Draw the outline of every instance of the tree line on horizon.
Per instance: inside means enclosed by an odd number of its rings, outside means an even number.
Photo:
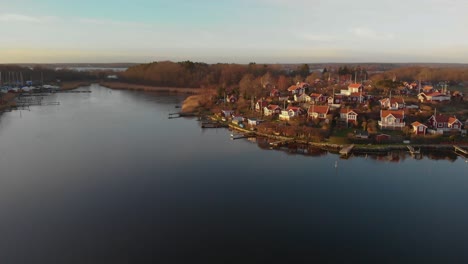
[[[225,63],[211,64],[187,61],[180,62],[162,61],[132,66],[120,74],[120,79],[125,82],[148,85],[170,87],[211,88],[220,91],[236,91],[247,98],[261,94],[264,87],[275,88],[284,91],[290,86],[298,82],[305,82],[312,84],[326,86],[328,80],[354,81],[361,82],[365,80],[371,80],[376,84],[382,80],[414,81],[418,80],[429,82],[449,81],[453,84],[461,83],[467,80],[468,74],[468,68],[463,65],[459,67],[441,67],[437,68],[425,66],[410,66],[394,64],[389,65],[385,64],[360,65],[342,64],[325,65],[320,69],[311,69],[308,64],[283,65],[279,64],[258,64],[254,63],[244,64],[229,64]],[[378,71],[379,67],[389,69],[384,71]]]

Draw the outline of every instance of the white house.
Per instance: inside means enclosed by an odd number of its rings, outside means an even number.
[[[380,113],[380,121],[378,121],[378,126],[379,124],[380,129],[386,129],[399,130],[403,129],[404,126],[405,128],[405,121],[404,123],[405,114],[403,110],[381,110]]]
[[[358,115],[355,111],[348,108],[342,108],[340,111],[340,119],[346,122],[346,123],[350,123],[357,124],[357,119]]]

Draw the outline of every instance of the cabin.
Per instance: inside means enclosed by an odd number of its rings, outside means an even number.
[[[248,125],[252,126],[256,126],[264,121],[256,118],[249,118],[247,119]]]
[[[234,115],[232,116],[232,120],[231,122],[237,125],[242,124],[240,123],[244,122],[244,117],[239,115],[239,116]]]
[[[425,135],[428,127],[425,125],[421,123],[416,121],[417,122],[413,122],[411,125],[413,129],[414,134],[417,135]]]
[[[322,95],[324,94],[313,93],[311,94],[310,95],[311,101],[317,103],[321,103],[326,101],[327,100],[326,96]]]
[[[304,93],[303,93],[299,95],[298,94],[294,94],[294,101],[297,102],[309,102],[311,101],[311,97]]]
[[[348,96],[348,100],[353,102],[357,102],[362,103],[364,101],[365,97],[366,96],[361,93],[355,92],[357,93],[352,93]]]
[[[336,95],[328,97],[327,101],[329,105],[330,104],[341,104],[343,102],[344,98],[344,97],[345,96],[341,95],[336,94]]]
[[[318,119],[322,120],[326,119],[327,114],[328,115],[330,107],[327,105],[323,106],[317,105],[311,105],[308,110],[308,116],[314,119]]]
[[[271,104],[266,107],[264,107],[264,115],[266,116],[270,116],[274,115],[282,113],[281,112],[281,108],[277,105],[273,105]]]
[[[380,121],[378,121],[378,124],[381,130],[382,129],[399,130],[403,129],[406,125],[404,121],[405,115],[405,114],[403,110],[381,110],[380,113]]]
[[[348,108],[342,108],[340,111],[340,118],[343,122],[344,121],[349,124],[350,123],[357,125],[357,119],[358,115],[355,111]]]
[[[429,119],[428,122],[429,123],[431,128],[435,130],[439,133],[450,132],[461,132],[462,128],[462,122],[455,117],[456,116],[451,116],[440,114],[436,115],[432,115]]]
[[[282,120],[291,120],[289,119],[299,116],[301,113],[302,115],[302,110],[300,107],[288,106],[286,110],[282,110],[280,116],[279,114],[279,119]]]
[[[449,95],[437,92],[433,92],[435,93],[428,93],[430,94],[422,93],[418,94],[418,100],[421,102],[440,102],[449,101],[451,100],[451,96]]]
[[[386,98],[379,100],[380,105],[382,109],[396,110],[405,108],[405,102],[403,98],[402,97],[399,97],[395,98]]]
[[[378,143],[379,143],[390,140],[391,138],[391,136],[387,134],[380,134],[375,137],[375,138]]]
[[[348,87],[349,94],[350,93],[359,93],[363,91],[364,87],[363,85],[359,83],[354,83],[356,84],[350,84]]]

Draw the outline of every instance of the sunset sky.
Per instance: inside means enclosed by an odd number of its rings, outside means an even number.
[[[79,1],[65,0],[22,0],[12,1],[0,0],[0,22],[2,26],[0,41],[0,63],[32,62],[37,63],[66,62],[145,62],[161,60],[246,63],[250,62],[267,63],[335,62],[447,62],[468,63],[468,0],[364,0],[344,1],[296,0],[238,0],[234,1],[214,0],[183,1],[179,0],[163,1],[159,0],[109,1],[83,0]]]

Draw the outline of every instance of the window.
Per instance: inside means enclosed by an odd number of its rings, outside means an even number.
[[[424,127],[423,126],[419,126],[418,129],[421,133],[422,132],[424,131]]]
[[[442,128],[443,126],[443,124],[442,123],[439,123],[438,122],[437,127]]]

